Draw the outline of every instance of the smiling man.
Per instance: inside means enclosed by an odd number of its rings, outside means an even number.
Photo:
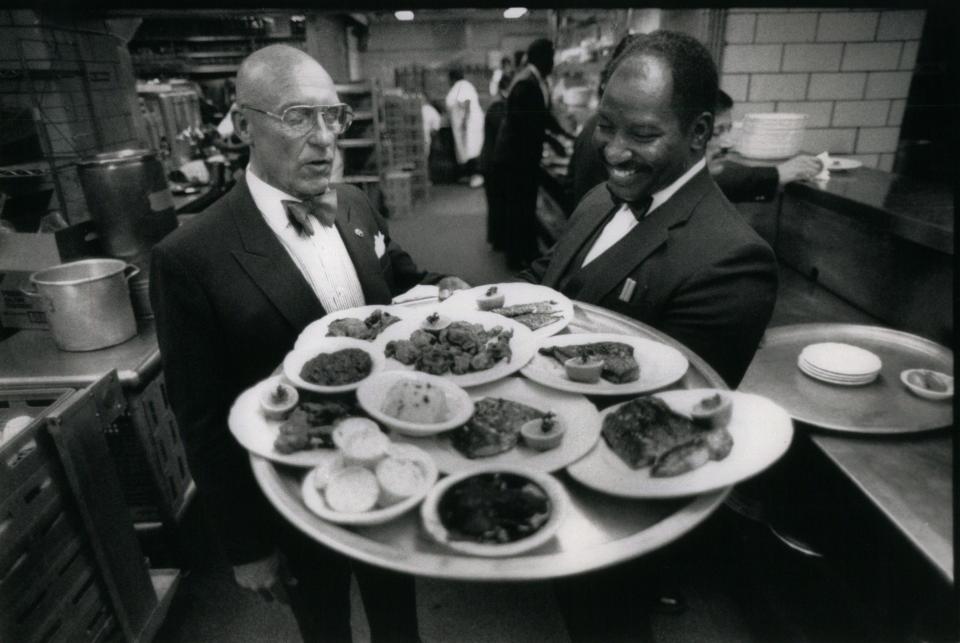
[[[357,575],[374,641],[418,640],[412,579],[352,563],[297,532],[268,504],[254,481],[247,452],[230,436],[226,414],[241,392],[273,373],[306,325],[328,313],[363,304],[389,304],[392,297],[417,283],[439,280],[441,289],[467,286],[458,278],[425,275],[391,239],[384,221],[358,188],[330,183],[336,139],[350,125],[350,109],[340,102],[333,80],[317,62],[299,49],[276,44],[254,52],[241,64],[237,80],[237,108],[233,115],[236,134],[250,146],[250,161],[243,178],[220,200],[154,248],[151,267],[151,293],[163,366],[171,405],[183,434],[203,510],[215,527],[240,585],[267,595],[288,595],[304,640],[342,641],[350,638],[349,584],[351,568]]]
[[[724,197],[706,170],[704,154],[711,135],[718,84],[716,67],[706,48],[693,38],[676,32],[659,31],[639,36],[616,58],[600,105],[594,143],[609,174],[608,181],[587,193],[573,214],[567,229],[553,249],[519,277],[556,288],[573,299],[600,305],[645,322],[680,341],[704,359],[734,388],[743,377],[772,313],[776,295],[777,275],[774,254]]]

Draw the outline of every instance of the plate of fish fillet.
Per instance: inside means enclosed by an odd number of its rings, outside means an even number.
[[[627,395],[651,392],[673,384],[683,377],[689,366],[687,358],[675,348],[654,340],[636,336],[602,333],[573,333],[560,336],[540,338],[534,356],[521,371],[523,375],[545,386],[563,391],[591,395]],[[591,383],[571,380],[564,365],[567,360],[586,353],[604,361],[599,381]]]
[[[545,286],[522,282],[483,285],[454,292],[442,305],[445,314],[467,311],[485,310],[509,318],[529,328],[537,338],[554,335],[564,329],[574,317],[574,308],[571,300],[556,290]]]
[[[754,394],[710,389],[667,390],[654,395],[641,396],[601,411],[601,438],[587,455],[567,468],[568,473],[579,482],[598,491],[617,496],[642,499],[662,499],[707,493],[738,483],[759,473],[774,463],[787,451],[793,437],[793,424],[787,412],[771,400]]]

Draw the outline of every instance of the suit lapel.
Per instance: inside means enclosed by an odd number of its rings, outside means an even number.
[[[357,211],[358,207],[348,195],[346,190],[341,190],[338,194],[338,211],[335,223],[354,266],[364,294],[364,299],[367,304],[391,303],[392,299],[389,286],[384,278],[382,267],[375,251],[375,238],[379,230],[373,217],[364,217]]]
[[[605,188],[595,190],[577,209],[571,218],[571,226],[562,236],[557,245],[553,257],[542,279],[543,284],[550,287],[555,287],[571,262],[616,205]]]
[[[235,205],[231,210],[244,249],[233,251],[234,255],[245,271],[295,329],[301,329],[325,313],[313,291],[265,221],[255,204],[244,179],[235,188]]]

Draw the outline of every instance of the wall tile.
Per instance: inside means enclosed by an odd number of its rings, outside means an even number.
[[[776,112],[795,113],[804,113],[808,115],[806,127],[811,128],[830,127],[833,105],[835,104],[831,101],[809,101],[797,102],[783,101],[776,104]]]
[[[726,19],[725,34],[725,43],[749,43],[753,42],[755,24],[757,19],[755,14],[728,14]]]
[[[753,74],[750,81],[749,99],[754,102],[776,100],[795,100],[804,98],[808,79],[808,74]]]
[[[867,77],[866,73],[812,73],[808,90],[807,99],[862,99]]]
[[[879,14],[875,12],[850,11],[846,13],[825,13],[821,15],[818,26],[816,40],[822,42],[838,42],[871,41],[875,39]]]
[[[841,71],[893,70],[899,66],[902,43],[898,42],[885,42],[883,43],[850,43],[845,46]]]
[[[747,102],[735,103],[732,113],[732,119],[735,121],[741,121],[745,115],[749,113],[768,113],[774,111],[775,105],[773,102],[752,103]]]
[[[888,172],[892,172],[895,159],[896,155],[892,153],[879,154],[879,162],[876,168]]]
[[[908,41],[904,43],[899,63],[899,70],[912,70],[915,68],[919,45],[919,41]]]
[[[722,74],[720,81],[720,85],[721,89],[731,96],[734,102],[741,102],[747,100],[747,91],[750,78],[748,74]]]
[[[891,101],[883,100],[875,100],[873,101],[837,101],[834,108],[832,125],[839,127],[852,127],[879,126],[886,125]]]
[[[880,154],[853,154],[848,156],[848,158],[861,161],[865,167],[876,168],[879,162]]]
[[[817,24],[817,13],[794,13],[789,15],[761,13],[757,16],[756,35],[756,43],[812,42],[816,36]]]
[[[912,72],[870,72],[867,79],[865,98],[906,98],[909,93]]]
[[[784,48],[782,71],[839,71],[843,48],[842,43],[832,43],[830,44],[787,44]]]
[[[813,154],[817,154],[826,151],[839,154],[848,154],[853,152],[856,138],[856,129],[843,129],[829,128],[825,129],[809,128],[804,131],[804,138],[802,149]]]
[[[859,153],[892,153],[896,151],[899,138],[899,127],[882,127],[872,128],[866,127],[860,129],[857,140],[856,151]]]
[[[905,110],[906,100],[904,99],[897,99],[892,101],[889,115],[887,125],[892,126],[900,126],[902,122]]]
[[[877,36],[877,40],[899,40],[920,39],[922,35],[926,10],[909,10],[907,11],[883,11],[880,18]]]
[[[724,49],[722,71],[726,73],[745,72],[774,72],[779,71],[782,51],[782,45],[727,45]]]

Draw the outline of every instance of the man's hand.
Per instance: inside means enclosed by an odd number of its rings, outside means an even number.
[[[284,581],[294,584],[293,579],[289,578],[279,554],[275,552],[269,556],[260,560],[240,565],[234,566],[234,573],[237,584],[246,589],[257,592],[266,600],[271,602],[274,598],[283,603],[288,602]]]
[[[468,283],[458,277],[452,276],[442,278],[438,283],[439,295],[439,300],[442,301],[451,296],[453,292],[457,290],[466,289],[471,287]]]
[[[779,177],[779,183],[782,185],[797,180],[804,180],[811,179],[821,171],[822,165],[818,158],[807,155],[799,155],[777,166]]]

